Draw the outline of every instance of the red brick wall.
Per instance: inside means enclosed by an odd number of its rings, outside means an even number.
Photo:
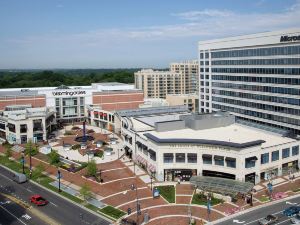
[[[117,93],[99,93],[93,94],[93,104],[102,106],[102,109],[105,110],[109,111],[127,109],[133,109],[138,108],[139,105],[144,103],[144,94],[141,92],[119,92]]]
[[[0,110],[4,110],[6,106],[13,105],[22,105],[31,104],[33,108],[34,107],[45,107],[46,105],[46,101],[45,96],[29,96],[23,97],[25,96],[20,96],[18,97],[0,97]]]

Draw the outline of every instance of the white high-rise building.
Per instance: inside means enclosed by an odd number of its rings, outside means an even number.
[[[296,134],[300,134],[300,29],[289,29],[287,30],[254,34],[199,42],[199,50],[200,100],[199,111],[205,113],[220,110],[225,110],[230,112],[236,116],[238,120],[248,123],[257,123],[264,126],[267,125],[280,129],[289,130]]]

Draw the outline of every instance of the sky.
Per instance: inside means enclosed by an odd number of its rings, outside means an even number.
[[[172,62],[193,59],[197,59],[197,41],[268,31],[300,27],[300,0],[161,0],[8,0],[0,0],[0,69],[44,69],[67,68],[165,68]]]

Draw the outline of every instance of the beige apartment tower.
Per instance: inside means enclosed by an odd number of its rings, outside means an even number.
[[[135,72],[135,88],[143,90],[145,98],[166,98],[166,95],[171,94],[186,94],[197,93],[198,87],[198,60],[193,60],[189,61],[185,61],[178,63],[170,63],[170,69],[167,71],[147,69],[142,69],[141,71]]]

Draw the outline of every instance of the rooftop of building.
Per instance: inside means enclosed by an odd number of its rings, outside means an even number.
[[[13,105],[15,106],[10,106],[4,111],[0,114],[1,119],[24,120],[23,119],[35,117],[45,117],[56,114],[55,113],[55,109],[51,107],[42,107],[32,108],[28,105]]]
[[[291,138],[281,136],[281,135],[254,128],[247,127],[243,125],[235,123],[228,126],[199,130],[195,130],[188,128],[184,129],[167,131],[163,132],[158,132],[154,130],[145,132],[144,136],[150,139],[155,142],[166,143],[184,143],[213,144],[231,147],[243,148],[244,147],[249,147],[261,144],[262,148],[279,145],[292,142],[296,140]]]
[[[191,97],[195,98],[199,98],[199,95],[195,93],[191,93],[189,94],[167,94],[166,97],[171,96],[172,97],[187,98]]]
[[[134,117],[149,116],[167,114],[172,114],[176,113],[189,112],[187,106],[161,106],[163,107],[158,107],[144,108],[128,110],[120,110],[116,112],[116,114],[122,117]]]

